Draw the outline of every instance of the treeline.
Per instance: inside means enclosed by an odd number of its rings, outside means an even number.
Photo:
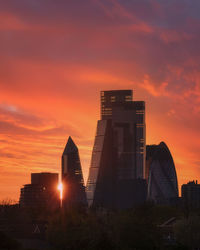
[[[49,220],[49,224],[47,232],[48,239],[55,248],[55,249],[72,250],[78,249],[89,250],[120,250],[167,249],[194,249],[200,245],[200,217],[196,215],[185,219],[183,211],[176,207],[156,206],[147,203],[146,205],[130,210],[118,212],[109,212],[102,210],[91,210],[87,211],[74,209],[62,211],[56,214]],[[174,235],[177,240],[173,241],[169,244],[163,239],[164,233],[159,225],[173,217],[176,218],[176,222],[172,227]]]
[[[17,206],[0,206],[0,219],[5,219],[9,222],[16,223],[22,222],[27,223],[42,221],[46,223],[46,231],[45,240],[49,242],[53,250],[128,250],[159,249],[163,250],[178,249],[196,249],[200,248],[200,211],[185,212],[181,207],[158,206],[148,203],[137,208],[124,211],[108,211],[101,209],[94,209],[76,208],[60,209],[53,211],[48,208],[26,209],[21,209]],[[17,242],[0,231],[0,249],[23,249]],[[172,240],[166,238],[166,231],[170,228],[160,227],[171,218],[175,218],[174,222],[171,226],[172,236]]]

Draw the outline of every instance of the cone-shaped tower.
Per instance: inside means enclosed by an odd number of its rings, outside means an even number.
[[[65,207],[72,206],[87,205],[86,193],[85,192],[84,181],[82,173],[81,165],[80,160],[78,149],[71,137],[69,137],[65,148],[62,157],[62,172],[63,194],[63,206]]]

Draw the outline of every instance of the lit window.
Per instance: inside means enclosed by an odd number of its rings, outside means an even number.
[[[140,115],[139,114],[141,115],[144,114],[144,110],[136,110],[136,114]]]
[[[144,124],[138,124],[140,123],[136,124],[136,127],[139,128],[144,128]]]
[[[125,96],[125,101],[127,102],[132,101],[132,96]]]
[[[115,102],[116,100],[116,96],[111,96],[110,100],[112,101],[110,102]]]

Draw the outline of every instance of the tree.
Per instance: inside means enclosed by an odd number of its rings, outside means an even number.
[[[200,217],[198,216],[190,216],[189,218],[185,218],[177,221],[174,228],[175,234],[177,241],[178,242],[185,246],[189,247],[191,249],[200,248]]]
[[[7,235],[0,231],[0,249],[11,250],[15,249],[16,250],[21,250],[21,244],[17,241],[8,237]]]

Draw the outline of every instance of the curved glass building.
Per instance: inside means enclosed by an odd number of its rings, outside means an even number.
[[[173,159],[171,154],[167,146],[163,141],[158,145],[148,145],[146,148],[146,178],[148,182],[148,199],[153,201],[158,204],[170,204],[176,201],[178,197],[178,185],[176,171]]]

